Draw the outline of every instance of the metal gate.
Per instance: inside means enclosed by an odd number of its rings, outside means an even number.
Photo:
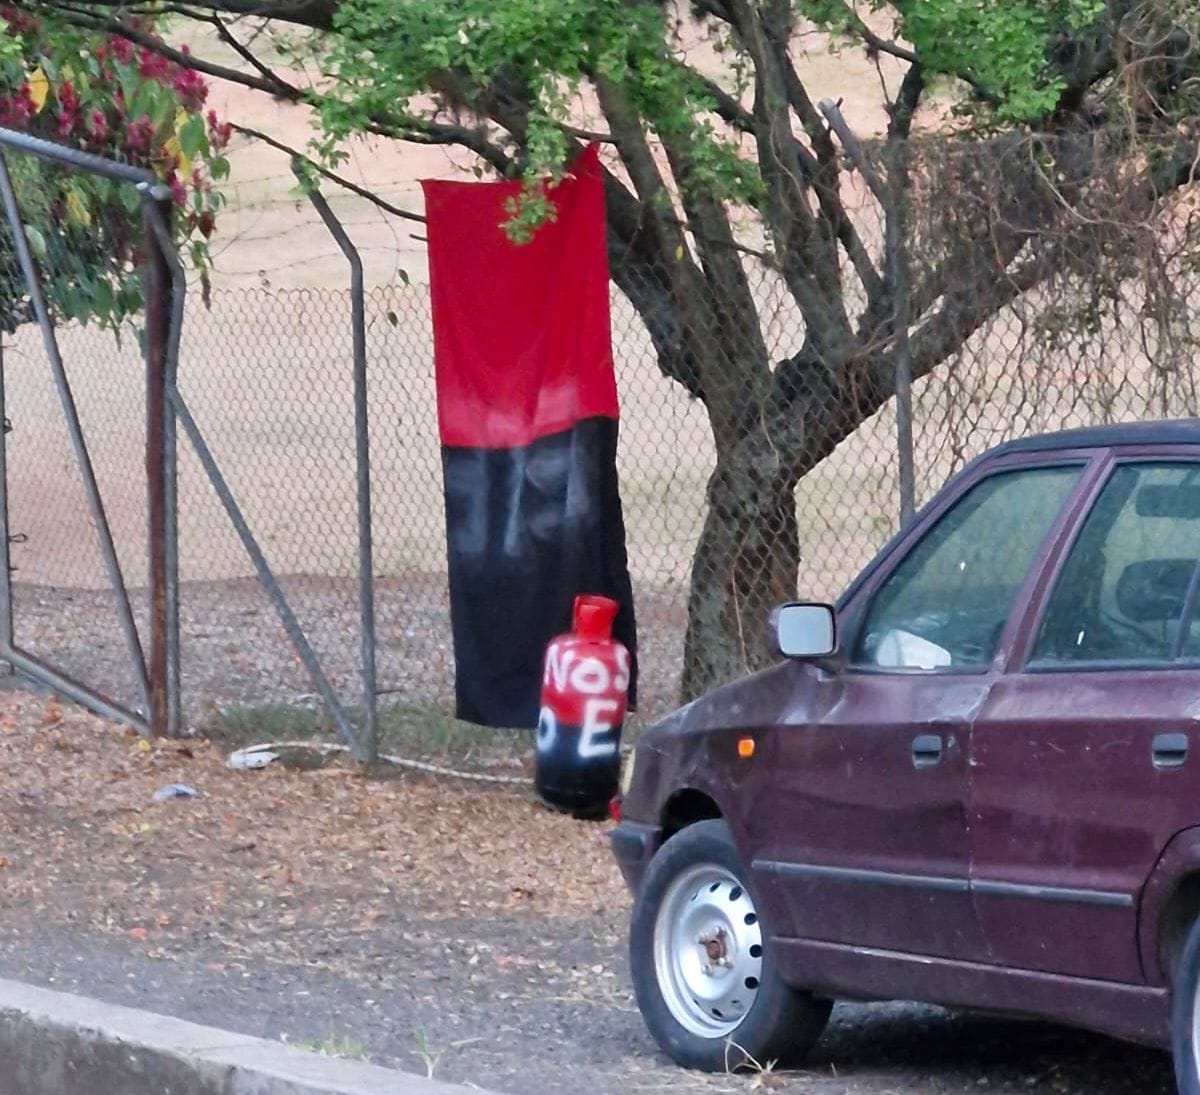
[[[182,430],[327,711],[356,758],[370,762],[376,756],[373,604],[365,351],[363,335],[361,267],[356,252],[318,194],[313,200],[350,263],[353,298],[354,365],[352,378],[355,416],[362,699],[356,718],[337,695],[176,381],[187,294],[185,271],[170,238],[171,193],[148,172],[0,128],[0,182],[9,251],[25,290],[8,323],[10,347],[17,332],[36,324],[90,523],[103,563],[104,581],[112,599],[132,693],[122,698],[87,665],[69,667],[24,646],[19,639],[20,606],[14,601],[10,547],[21,530],[9,528],[9,504],[13,486],[4,435],[0,430],[0,657],[17,671],[102,714],[122,720],[145,734],[175,736],[182,731],[177,433]],[[65,171],[90,173],[131,189],[140,208],[145,256],[143,314],[138,336],[144,378],[145,602],[139,614],[130,593],[131,552],[119,552],[61,345],[62,330],[51,313],[45,290],[46,276],[30,243],[30,226],[22,214],[22,192],[9,167],[18,157],[31,157]],[[3,374],[9,363],[0,358],[0,417],[7,421]],[[12,428],[39,428],[18,418]]]

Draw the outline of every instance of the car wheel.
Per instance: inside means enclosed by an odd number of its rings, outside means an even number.
[[[1177,1085],[1180,1095],[1200,1095],[1200,918],[1191,927],[1175,971],[1172,993],[1172,1046]]]
[[[668,840],[651,861],[635,899],[630,936],[631,973],[638,1006],[651,1033],[670,1058],[688,1068],[717,1071],[798,1059],[811,1048],[825,1027],[832,1003],[784,985],[772,964],[769,946],[729,830],[723,821],[709,820],[694,824]]]

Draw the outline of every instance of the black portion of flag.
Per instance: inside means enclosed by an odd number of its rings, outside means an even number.
[[[569,629],[574,596],[583,593],[607,595],[621,604],[613,634],[632,654],[630,710],[636,697],[636,631],[616,468],[617,420],[603,416],[581,420],[573,428],[535,440],[529,445],[499,450],[443,446],[451,611],[455,646],[457,718],[492,727],[535,727],[538,720],[543,654],[551,639]]]

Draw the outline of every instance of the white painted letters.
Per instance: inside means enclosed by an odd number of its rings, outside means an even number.
[[[629,686],[629,655],[624,649],[617,651],[618,663],[615,680],[604,660],[594,657],[578,658],[577,651],[570,649],[563,650],[556,645],[550,648],[547,656],[543,681],[543,687],[553,685],[554,689],[561,693],[569,687],[572,691],[585,695],[601,695],[613,689],[623,693]]]
[[[578,752],[581,758],[588,759],[611,756],[618,750],[616,740],[601,740],[604,735],[612,733],[613,723],[603,718],[612,715],[620,710],[620,702],[614,699],[589,699],[585,705]]]
[[[614,683],[615,690],[623,694],[628,690],[630,679],[630,657],[629,652],[623,645],[616,648],[617,673]]]
[[[549,707],[543,706],[540,711],[537,732],[537,752],[548,752],[553,746],[557,737],[557,721],[554,711]]]

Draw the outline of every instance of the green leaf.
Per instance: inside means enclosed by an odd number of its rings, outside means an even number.
[[[91,291],[91,300],[92,308],[99,317],[110,317],[114,314],[116,300],[112,286],[108,280],[103,278],[97,280]]]
[[[207,151],[208,145],[207,130],[205,121],[202,115],[197,114],[190,117],[179,131],[179,140],[181,151],[190,159],[194,159],[202,153]]]
[[[34,225],[26,223],[25,230],[32,254],[40,262],[44,262],[47,257],[47,245],[46,238],[41,229]]]

